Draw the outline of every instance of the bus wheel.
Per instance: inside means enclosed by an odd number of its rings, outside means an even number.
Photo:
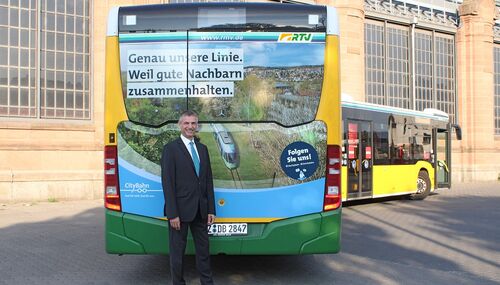
[[[416,182],[417,186],[417,190],[416,193],[410,195],[410,199],[415,200],[422,200],[426,198],[429,194],[431,189],[431,182],[428,173],[425,171],[420,171]]]

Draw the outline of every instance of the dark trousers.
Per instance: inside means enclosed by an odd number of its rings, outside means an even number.
[[[190,228],[194,241],[196,257],[196,266],[200,276],[201,285],[212,285],[213,284],[212,274],[210,266],[209,243],[207,228],[207,216],[203,220],[198,211],[198,213],[192,222],[181,222],[181,230],[175,230],[170,227],[169,232],[170,265],[173,285],[177,285],[186,284],[183,276],[184,274],[184,257],[187,240],[188,228]]]

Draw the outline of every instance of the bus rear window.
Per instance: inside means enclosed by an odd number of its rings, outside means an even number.
[[[244,25],[246,22],[246,8],[235,8],[227,9],[229,8],[211,7],[204,8],[198,8],[198,23],[197,28],[200,29],[220,26],[231,25]]]
[[[318,33],[243,32],[239,33],[215,32],[173,32],[161,34],[130,34],[120,35],[120,45],[123,91],[128,115],[130,120],[138,123],[156,126],[176,120],[181,112],[186,109],[197,110],[202,121],[263,122],[274,122],[286,126],[298,125],[314,120],[319,102],[323,76],[324,46],[325,34]]]
[[[272,3],[197,3],[192,4],[147,5],[143,6],[120,7],[119,14],[119,30],[120,34],[131,33],[156,33],[178,31],[227,31],[239,32],[250,31],[267,32],[271,31],[298,32],[326,32],[326,8],[321,6],[307,5],[287,5]]]

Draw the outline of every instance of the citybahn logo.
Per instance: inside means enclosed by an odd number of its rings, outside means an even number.
[[[278,42],[291,42],[295,43],[299,42],[311,42],[313,37],[311,33],[281,33],[279,37]]]
[[[125,185],[124,185],[127,190],[128,191],[132,192],[145,193],[149,191],[150,185],[146,183],[125,183]]]

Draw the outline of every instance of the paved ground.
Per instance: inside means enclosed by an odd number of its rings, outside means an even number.
[[[343,218],[342,253],[334,255],[285,256],[216,256],[212,258],[213,268],[217,284],[389,284],[500,284],[500,183],[457,184],[452,191],[441,191],[423,201],[412,201],[396,199],[353,205],[344,208]],[[0,284],[169,284],[168,256],[118,256],[106,254],[104,250],[102,201],[81,201],[27,204],[0,205]],[[193,258],[188,256],[188,268],[186,272],[188,284],[198,284]]]

